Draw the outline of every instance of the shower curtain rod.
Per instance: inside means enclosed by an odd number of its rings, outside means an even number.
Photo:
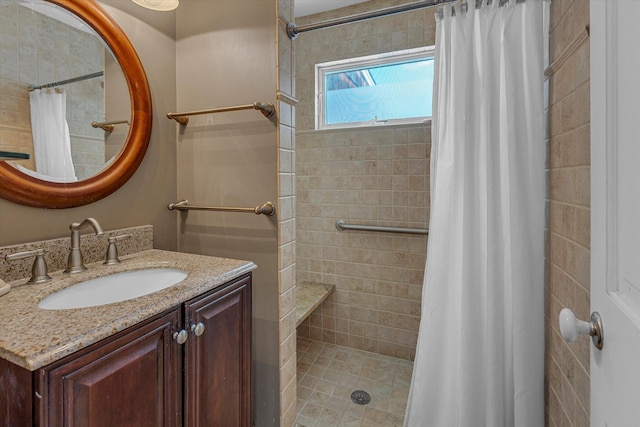
[[[394,6],[369,12],[319,22],[300,26],[298,26],[294,23],[287,23],[287,33],[290,39],[295,39],[298,34],[309,31],[331,27],[389,15],[425,8],[437,6],[446,3],[454,1],[455,0],[424,0],[402,5]]]
[[[104,72],[102,71],[84,75],[69,79],[50,83],[37,86],[32,85],[27,88],[31,91],[38,89],[49,88],[56,87],[62,85],[76,82],[90,79],[103,76]]]
[[[305,32],[366,20],[424,8],[435,7],[447,3],[458,1],[459,0],[423,0],[415,2],[362,13],[315,23],[299,26],[294,23],[287,23],[287,33],[290,39],[294,40],[298,34]],[[494,0],[469,0],[475,2],[477,8],[486,1],[489,5]],[[510,0],[499,0],[501,6],[507,3]],[[527,0],[516,0],[517,3],[522,3]]]

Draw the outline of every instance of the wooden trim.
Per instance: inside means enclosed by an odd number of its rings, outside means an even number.
[[[0,162],[0,197],[24,205],[43,208],[67,208],[85,205],[106,197],[125,184],[135,172],[143,159],[149,143],[152,124],[152,111],[151,96],[146,75],[141,62],[133,46],[123,31],[107,12],[93,0],[46,0],[64,8],[81,18],[101,36],[110,48],[123,71],[129,90],[132,110],[131,123],[128,135],[123,148],[113,163],[100,173],[86,180],[70,183],[52,183],[28,176],[5,162]]]
[[[0,358],[0,397],[0,424],[8,426],[33,426],[32,415],[33,396],[31,392],[31,372],[4,359]]]

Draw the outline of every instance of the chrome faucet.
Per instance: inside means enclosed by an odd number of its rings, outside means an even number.
[[[99,223],[93,218],[87,218],[82,221],[83,222],[70,224],[71,236],[71,244],[67,266],[63,273],[72,274],[81,272],[87,269],[83,261],[83,256],[80,247],[80,229],[86,225],[90,225],[94,229],[96,236],[102,236],[104,233]]]

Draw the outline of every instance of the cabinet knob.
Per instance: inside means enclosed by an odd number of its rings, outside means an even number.
[[[200,336],[204,333],[205,327],[206,326],[202,323],[200,322],[196,324],[192,324],[191,329],[191,330],[196,336]]]
[[[179,344],[184,344],[186,341],[188,337],[188,335],[187,331],[183,329],[184,330],[182,330],[178,332],[174,332],[173,337],[175,341]]]

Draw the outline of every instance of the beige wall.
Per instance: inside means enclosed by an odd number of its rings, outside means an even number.
[[[298,329],[299,335],[406,359],[413,359],[417,338],[426,250],[426,237],[372,232],[338,232],[335,227],[336,220],[343,219],[349,223],[416,228],[428,228],[430,125],[384,126],[345,130],[314,131],[314,64],[323,62],[430,45],[435,43],[434,7],[421,10],[302,34],[295,40],[296,62],[296,90],[299,101],[296,119],[296,215],[297,222],[296,261],[298,282],[312,281],[336,285],[335,291]],[[340,10],[299,19],[298,25],[390,6],[395,2],[379,0],[365,3]]]
[[[166,210],[166,204],[177,198],[176,185],[175,126],[165,118],[166,112],[175,108],[176,99],[175,84],[175,40],[172,34],[151,25],[157,14],[141,12],[124,4],[116,0],[107,0],[114,7],[106,6],[108,11],[125,31],[138,52],[150,82],[153,104],[153,127],[148,151],[136,174],[121,188],[105,199],[83,207],[57,210],[38,209],[19,205],[0,199],[0,246],[67,236],[69,224],[87,217],[95,217],[105,230],[150,224],[154,226],[154,247],[171,250],[176,248],[176,213]],[[169,13],[162,18],[172,26],[176,15]]]
[[[276,1],[255,0],[209,1],[182,2],[177,11],[177,111],[187,111],[248,104],[258,101],[277,104]],[[192,116],[188,125],[179,129],[177,124],[173,134],[177,136],[178,170],[177,179],[178,197],[200,205],[253,207],[267,201],[278,202],[278,124],[276,119],[268,119],[255,110]],[[193,211],[179,215],[178,251],[250,260],[259,266],[254,273],[253,292],[254,417],[257,426],[279,425],[280,415],[280,395],[278,249],[278,216],[269,217],[243,213],[205,212]]]
[[[574,343],[567,343],[560,337],[557,318],[562,307],[572,308],[578,318],[587,319],[590,312],[590,71],[589,41],[582,43],[575,51],[567,50],[584,31],[589,22],[589,2],[585,0],[553,0],[551,14],[550,62],[553,68],[560,65],[549,80],[549,112],[548,179],[547,268],[546,353],[545,364],[546,374],[547,426],[571,426],[580,427],[589,425],[589,362],[590,340],[581,338]],[[567,60],[561,63],[556,60],[568,52]]]

